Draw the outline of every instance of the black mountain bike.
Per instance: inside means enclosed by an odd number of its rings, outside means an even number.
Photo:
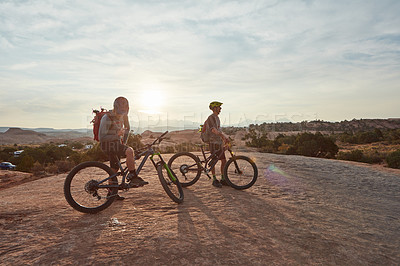
[[[64,194],[67,201],[73,208],[81,212],[88,213],[96,213],[109,207],[114,200],[118,190],[128,190],[130,187],[126,179],[128,172],[127,167],[122,167],[123,162],[119,162],[119,171],[116,173],[108,166],[103,163],[95,161],[88,161],[80,164],[73,168],[66,178],[64,185]],[[157,171],[159,179],[165,191],[172,200],[177,203],[182,203],[184,198],[183,191],[180,183],[174,172],[170,170],[167,164],[162,158],[160,153],[154,151],[153,147],[157,142],[160,143],[168,132],[167,130],[151,144],[147,145],[143,148],[135,151],[135,159],[137,160],[144,156],[144,157],[136,171],[138,175],[149,157]],[[160,160],[156,163],[152,157],[158,156]],[[117,176],[122,176],[122,180],[119,185]]]
[[[205,145],[201,145],[201,149],[204,160],[202,160],[197,156],[189,152],[181,152],[172,156],[168,162],[169,168],[176,173],[181,183],[182,187],[186,187],[192,185],[197,182],[200,177],[202,171],[211,179],[209,174],[212,168],[217,164],[219,157],[216,153],[212,154],[209,152],[205,152]],[[243,156],[238,156],[234,154],[229,145],[227,149],[232,157],[226,163],[223,171],[223,175],[228,184],[232,187],[240,190],[250,188],[256,182],[258,175],[258,170],[256,164],[249,157]],[[206,154],[210,154],[208,158]]]

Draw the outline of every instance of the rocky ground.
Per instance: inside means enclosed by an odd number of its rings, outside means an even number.
[[[15,186],[38,179],[41,177],[36,177],[32,175],[34,174],[10,170],[0,170],[0,190],[8,188]]]
[[[228,187],[214,188],[206,176],[202,176],[198,183],[184,190],[186,200],[179,205],[171,201],[161,187],[152,165],[148,161],[141,176],[151,183],[145,187],[121,193],[127,199],[114,203],[103,212],[93,215],[80,213],[71,208],[64,199],[63,190],[64,174],[41,179],[0,190],[0,260],[2,265],[96,264],[105,265],[113,264],[122,265],[238,265],[242,264],[259,265],[276,264],[280,265],[307,264],[334,265],[400,265],[400,171],[373,167],[339,161],[302,157],[255,153],[244,153],[256,160],[259,171],[259,179],[253,187],[244,191],[238,191]]]

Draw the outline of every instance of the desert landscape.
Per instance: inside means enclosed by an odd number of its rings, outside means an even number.
[[[294,265],[302,264],[337,265],[398,265],[400,261],[400,170],[333,160],[237,151],[254,159],[259,169],[259,177],[254,186],[241,192],[228,187],[214,188],[204,174],[194,186],[184,189],[185,201],[178,205],[170,200],[163,190],[152,165],[147,163],[141,176],[150,182],[148,186],[120,193],[127,199],[114,202],[111,207],[100,213],[93,215],[80,213],[71,208],[64,199],[63,184],[66,174],[52,176],[0,190],[1,203],[0,224],[0,259],[3,265],[47,265],[51,264],[64,265],[114,264],[121,265]]]
[[[37,1],[0,1],[0,111],[0,265],[328,265],[400,265],[400,78],[399,71],[400,53],[399,0],[371,1],[321,1],[301,0],[279,1]],[[154,147],[154,155],[161,154],[165,161],[180,152],[201,153],[210,131],[225,141],[229,136],[233,153],[226,152],[227,156],[243,155],[253,159],[258,168],[258,180],[249,188],[241,191],[227,185],[217,189],[205,173],[194,185],[184,188],[184,201],[177,205],[163,188],[154,165],[149,159],[138,175],[150,184],[119,192],[125,198],[114,202],[96,214],[84,214],[71,207],[65,198],[64,185],[67,176],[78,164],[95,161],[108,164],[114,148],[126,153],[129,169],[133,172],[132,151],[116,144],[120,139],[135,150],[134,157],[166,131],[170,132]],[[79,174],[86,180],[73,187],[86,189],[83,195],[97,201],[106,199],[109,191],[96,192],[98,181],[109,182],[95,170],[87,169]],[[137,181],[133,173],[129,177],[133,187]],[[227,176],[243,172],[236,168]]]

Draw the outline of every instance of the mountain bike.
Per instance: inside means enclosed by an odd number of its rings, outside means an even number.
[[[127,179],[128,173],[128,168],[121,165],[125,163],[118,160],[119,167],[119,171],[116,173],[108,166],[103,163],[95,161],[84,162],[73,168],[66,178],[64,184],[64,194],[67,201],[71,207],[78,211],[85,213],[96,213],[105,209],[111,205],[117,194],[118,190],[127,190],[131,188]],[[136,171],[137,175],[139,174],[148,158],[149,158],[157,171],[158,176],[162,186],[169,197],[176,203],[182,203],[184,198],[182,187],[175,173],[171,171],[159,152],[154,151],[153,147],[156,143],[160,143],[168,132],[167,130],[151,144],[146,145],[144,148],[135,150],[135,160],[139,160],[143,155],[144,157]],[[117,176],[122,176],[121,184],[118,184]],[[155,163],[154,156],[158,156],[159,161]]]
[[[205,145],[201,145],[201,150],[203,158],[202,160],[197,156],[189,152],[181,152],[172,156],[168,162],[169,168],[176,173],[181,183],[182,187],[190,186],[196,183],[199,179],[202,171],[211,179],[209,174],[211,170],[217,163],[219,159],[219,155],[217,153],[205,152]],[[230,144],[226,148],[229,152],[231,157],[227,162],[223,170],[223,176],[227,183],[232,187],[240,190],[250,188],[256,182],[258,175],[258,170],[254,161],[248,157],[235,155],[231,149]]]

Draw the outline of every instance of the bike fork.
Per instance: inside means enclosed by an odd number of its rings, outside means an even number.
[[[232,150],[229,149],[228,151],[230,152],[231,156],[232,159],[235,166],[236,170],[238,174],[242,174],[243,172],[239,169],[239,165],[237,163],[234,153],[233,154]]]
[[[172,173],[170,169],[166,163],[164,163],[163,167],[165,168],[170,178],[173,182],[176,182],[176,179]]]

